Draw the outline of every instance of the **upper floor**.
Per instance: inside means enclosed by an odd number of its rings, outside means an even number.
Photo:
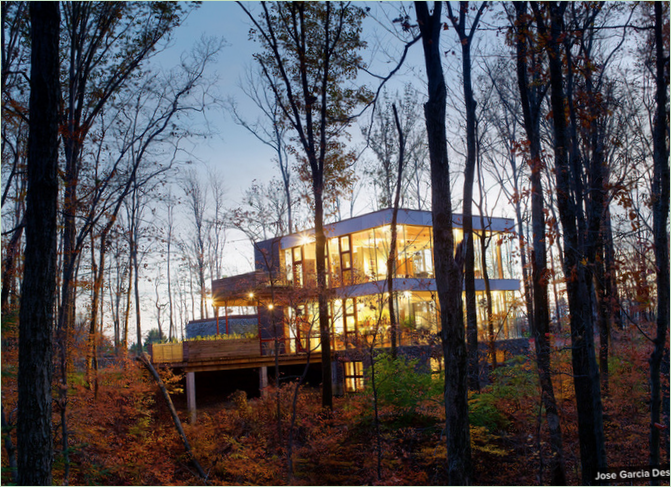
[[[391,232],[392,210],[387,209],[325,225],[326,240],[325,261],[328,288],[337,288],[385,280],[387,276],[387,262],[391,249]],[[433,236],[431,211],[400,209],[397,218],[396,257],[392,267],[393,278],[434,279]],[[314,229],[258,243],[256,250],[257,269],[264,270],[274,266],[277,278],[284,283],[297,287],[305,287],[316,283],[316,255]],[[474,216],[475,279],[483,279],[485,270],[490,280],[519,280],[519,274],[515,264],[514,223],[512,219]],[[453,215],[453,228],[455,243],[459,243],[463,238],[463,223],[461,215]],[[482,263],[483,246],[485,259]]]

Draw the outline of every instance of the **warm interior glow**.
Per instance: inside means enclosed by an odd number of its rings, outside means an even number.
[[[254,297],[254,293],[252,292],[251,291],[248,295],[248,298],[251,299]]]
[[[270,310],[274,309],[274,305],[271,303],[272,304],[268,304],[268,306],[267,306],[269,310]]]

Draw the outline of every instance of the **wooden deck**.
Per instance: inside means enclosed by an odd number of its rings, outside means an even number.
[[[153,344],[151,353],[152,363],[165,365],[170,367],[183,369],[187,372],[195,372],[229,370],[275,366],[275,357],[271,349],[262,351],[264,345],[273,345],[269,343],[262,344],[258,339],[216,339],[214,340],[202,340],[165,344]],[[306,364],[308,357],[306,353],[289,354],[279,354],[278,360],[280,365],[287,365]],[[321,353],[317,352],[310,354],[310,363],[321,363]]]

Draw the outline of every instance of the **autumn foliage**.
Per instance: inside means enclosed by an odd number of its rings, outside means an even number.
[[[335,398],[333,412],[322,409],[319,391],[303,386],[298,397],[293,450],[294,478],[289,481],[286,457],[295,382],[283,383],[279,393],[281,436],[278,436],[277,393],[271,386],[261,398],[249,399],[244,392],[236,392],[223,403],[211,403],[199,411],[196,425],[183,424],[193,452],[213,485],[351,485],[372,484],[395,485],[445,485],[444,407],[440,395],[441,387],[433,387],[406,363],[394,369],[403,375],[401,383],[412,384],[414,380],[425,386],[413,408],[407,407],[408,391],[399,391],[400,399],[389,388],[379,400],[382,454],[381,478],[376,477],[376,437],[371,390]],[[71,485],[146,485],[203,484],[187,455],[156,383],[142,366],[132,359],[111,357],[99,371],[98,391],[86,387],[80,367],[74,364],[69,395]],[[475,466],[474,482],[481,485],[531,485],[549,482],[549,449],[546,419],[540,408],[540,390],[532,354],[513,357],[491,374],[490,384],[468,398]],[[649,388],[646,373],[650,346],[637,329],[617,333],[613,338],[610,393],[604,400],[604,425],[609,464],[616,466],[647,464]],[[553,337],[554,379],[563,428],[568,484],[580,484],[580,462],[575,404],[569,351],[565,347],[568,337]],[[3,322],[3,410],[11,423],[16,402],[15,351],[15,326]],[[183,378],[167,370],[159,370],[185,424],[188,417],[183,396]],[[3,427],[2,484],[11,483],[6,438],[16,443],[14,430]],[[54,467],[54,482],[61,483],[63,476],[63,458],[57,455]],[[380,377],[395,365],[383,357],[377,368]],[[59,442],[59,412],[54,406],[54,439]],[[663,461],[668,461],[668,443],[663,451]]]

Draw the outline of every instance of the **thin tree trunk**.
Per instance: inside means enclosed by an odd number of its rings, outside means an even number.
[[[142,355],[142,340],[141,317],[141,307],[139,289],[139,265],[138,261],[137,226],[135,232],[135,236],[133,240],[134,245],[132,246],[131,255],[133,261],[134,273],[134,284],[135,304],[136,326],[136,335],[137,353]]]
[[[168,392],[161,378],[151,363],[148,359],[146,354],[142,353],[143,354],[138,354],[137,359],[151,374],[156,381],[170,411],[173,421],[183,443],[188,456],[195,467],[200,477],[206,481],[209,478],[195,457],[182,426],[179,417]]]
[[[532,2],[538,28],[541,34],[546,36],[551,90],[551,107],[553,111],[555,168],[558,207],[563,230],[564,248],[563,264],[565,274],[568,278],[566,284],[569,303],[572,345],[572,362],[578,414],[578,423],[583,483],[590,486],[595,482],[597,469],[606,469],[606,460],[599,375],[594,348],[592,313],[589,285],[590,274],[582,263],[585,258],[580,240],[579,228],[583,225],[580,208],[573,197],[572,184],[577,184],[575,178],[576,172],[569,159],[570,144],[569,131],[565,115],[566,99],[563,86],[564,79],[561,46],[561,39],[565,34],[563,17],[566,4],[555,2],[549,3],[549,30],[545,24],[545,20],[539,6]],[[576,190],[576,194],[580,195],[582,191]]]
[[[392,358],[396,359],[397,355],[398,339],[398,324],[397,315],[394,309],[394,292],[395,264],[397,256],[397,223],[400,195],[401,191],[404,165],[405,141],[403,133],[398,116],[396,106],[392,105],[395,122],[399,137],[399,157],[397,178],[392,213],[390,250],[387,262],[387,288],[389,295],[388,303],[389,311],[391,334],[390,333]]]
[[[550,433],[550,443],[552,454],[550,467],[552,485],[566,485],[566,481],[561,426],[552,380],[551,365],[550,328],[548,292],[547,257],[545,238],[545,219],[543,199],[541,146],[540,137],[540,114],[541,100],[537,87],[530,87],[527,74],[528,70],[527,58],[530,55],[526,38],[529,23],[525,20],[527,8],[525,2],[516,3],[516,20],[519,33],[516,44],[517,52],[517,72],[526,134],[529,141],[531,175],[532,223],[533,235],[532,274],[534,322],[533,332],[536,348],[536,358],[541,388],[541,398],[546,411],[546,416]]]
[[[452,485],[469,485],[471,481],[471,471],[472,467],[467,394],[467,355],[464,331],[462,300],[463,264],[461,252],[455,257],[454,246],[450,182],[446,129],[446,88],[442,68],[442,54],[439,41],[443,25],[441,17],[442,2],[435,2],[433,13],[429,14],[426,2],[415,2],[418,23],[421,33],[428,84],[428,99],[424,107],[430,155],[432,190],[432,209],[435,269],[437,292],[440,304],[441,338],[446,370],[444,395],[446,420],[448,482]]]
[[[315,208],[315,231],[316,265],[318,293],[319,321],[322,363],[322,407],[333,410],[333,397],[331,359],[331,346],[330,325],[328,315],[328,302],[326,294],[326,283],[325,250],[326,240],[323,227],[323,202],[322,197],[323,185],[319,184],[314,184]]]
[[[11,291],[15,289],[16,267],[16,262],[19,255],[21,241],[25,224],[25,216],[18,227],[13,234],[5,250],[5,256],[3,260],[2,271],[1,309],[3,316],[9,309],[9,299]]]
[[[465,257],[464,282],[466,305],[466,324],[468,363],[468,383],[471,390],[480,390],[480,365],[479,360],[477,310],[475,287],[475,267],[472,206],[474,181],[476,164],[476,104],[473,94],[471,75],[471,44],[474,32],[477,28],[480,15],[486,6],[486,1],[481,4],[468,34],[467,35],[465,22],[469,9],[469,2],[460,2],[459,20],[454,16],[449,1],[447,4],[450,18],[454,27],[458,34],[461,46],[464,99],[466,114],[466,134],[467,150],[464,174],[463,203],[463,233],[465,245]]]
[[[496,334],[494,329],[493,312],[492,294],[486,261],[486,252],[488,247],[487,238],[485,235],[485,222],[481,211],[480,217],[481,231],[482,232],[479,239],[481,248],[481,262],[486,300],[486,312],[488,339],[488,346],[492,369],[493,370],[497,369],[496,342]]]
[[[124,356],[128,350],[128,334],[130,318],[131,302],[132,286],[134,273],[134,269],[132,261],[132,256],[129,256],[129,268],[128,287],[126,293],[126,308],[124,316],[123,337],[123,341],[122,343]]]

